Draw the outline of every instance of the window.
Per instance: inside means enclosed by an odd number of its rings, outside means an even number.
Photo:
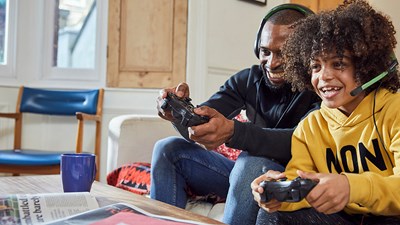
[[[4,65],[5,61],[6,40],[7,28],[7,1],[3,0],[1,0],[0,3],[0,63]]]
[[[45,87],[81,88],[100,87],[105,87],[107,24],[107,13],[108,1],[104,0],[53,0],[49,1],[39,0],[20,1],[10,0],[0,0],[0,84],[6,86],[14,86],[25,85]]]
[[[96,35],[96,0],[60,0],[58,4],[55,4],[54,30],[53,41],[52,66],[64,68],[78,68],[93,69],[95,65]]]
[[[105,62],[105,42],[102,38],[101,28],[98,24],[102,24],[101,19],[108,17],[106,16],[100,16],[98,12],[106,1],[92,0],[59,0],[55,1],[45,1],[45,13],[50,19],[45,19],[44,24],[44,47],[43,73],[40,79],[47,82],[69,81],[76,82],[94,82],[101,81],[104,83],[105,78],[102,78],[101,66],[105,63],[100,63],[103,58]]]
[[[14,39],[15,33],[13,29],[15,27],[15,15],[16,1],[0,0],[0,77],[11,77],[14,69],[14,59],[15,51],[14,53],[15,45]]]

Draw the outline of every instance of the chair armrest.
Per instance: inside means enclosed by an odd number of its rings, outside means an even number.
[[[162,119],[156,115],[121,115],[111,119],[109,124],[108,141],[107,168],[107,174],[117,168],[124,164],[134,162],[151,162],[151,158],[154,144],[158,140],[170,136],[179,136],[179,135],[170,122]]]
[[[78,112],[77,111],[76,116],[77,119],[82,121],[85,120],[101,121],[101,116],[97,115],[88,114],[80,112]]]
[[[1,113],[0,111],[0,117],[4,118],[17,119],[21,117],[21,113]]]

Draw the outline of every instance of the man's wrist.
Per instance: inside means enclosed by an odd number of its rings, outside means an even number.
[[[235,129],[235,120],[230,120],[229,123],[230,124],[229,127],[230,127],[229,132],[230,133],[229,136],[225,142],[225,144],[229,144],[231,141],[233,137],[235,132],[234,133]]]

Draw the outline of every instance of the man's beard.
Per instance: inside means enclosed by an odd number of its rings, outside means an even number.
[[[265,70],[262,70],[263,72],[264,79],[265,83],[269,88],[270,86],[271,91],[275,92],[277,93],[286,91],[288,88],[289,90],[291,89],[291,85],[289,83],[285,82],[282,84],[277,85],[272,83],[269,79],[267,74],[265,73],[269,73]]]

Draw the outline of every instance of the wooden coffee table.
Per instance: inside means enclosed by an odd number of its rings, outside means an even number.
[[[207,217],[202,216],[180,208],[136,194],[99,182],[95,181],[90,192],[94,196],[95,196],[100,206],[110,205],[111,204],[120,202],[134,205],[147,211],[154,214],[174,217],[182,219],[198,221],[209,224],[224,224],[220,222]],[[24,176],[4,177],[0,177],[0,195],[7,194],[26,194],[49,193],[58,193],[63,192],[60,175],[39,175],[37,176]]]

